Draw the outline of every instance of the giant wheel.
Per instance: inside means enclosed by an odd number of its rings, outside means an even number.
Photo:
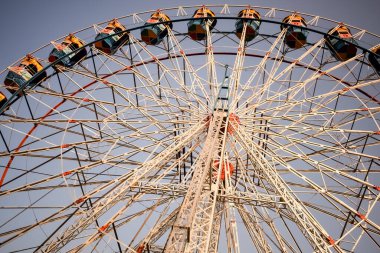
[[[1,73],[4,83],[0,89],[7,99],[2,100],[1,111],[0,252],[11,252],[293,252],[360,252],[365,249],[380,250],[379,187],[380,125],[378,36],[361,29],[316,16],[271,8],[224,5],[171,8],[134,14],[87,28],[42,47]]]

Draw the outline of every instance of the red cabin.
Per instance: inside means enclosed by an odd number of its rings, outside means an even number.
[[[224,180],[226,175],[226,172],[231,177],[234,171],[234,166],[230,163],[226,161],[224,161],[221,166],[222,166],[220,176],[220,180]],[[212,163],[213,174],[213,178],[216,179],[216,176],[217,178],[220,162],[220,160],[214,160],[213,165]]]

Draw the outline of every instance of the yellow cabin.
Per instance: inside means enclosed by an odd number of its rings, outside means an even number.
[[[49,56],[49,62],[54,62],[58,60],[60,61],[55,64],[66,67],[71,67],[82,60],[83,60],[87,53],[86,49],[83,47],[84,43],[74,35],[70,34],[65,39],[62,43],[51,42],[54,46],[54,47]]]
[[[281,29],[287,29],[284,40],[287,46],[294,49],[298,49],[302,47],[306,44],[307,40],[308,31],[305,29],[307,26],[305,19],[302,16],[294,14],[295,15],[290,15],[284,18],[281,25]]]
[[[127,32],[122,32],[127,30],[126,29],[122,24],[115,19],[109,23],[108,23],[107,27],[102,30],[96,37],[95,40],[100,40],[95,43],[95,47],[101,51],[107,54],[113,55],[118,49],[126,43],[128,42],[129,37]]]
[[[172,28],[172,24],[171,22],[164,24],[157,24],[157,23],[170,21],[170,18],[165,14],[159,10],[158,11],[152,14],[150,19],[146,21],[145,25],[150,25],[141,29],[141,37],[144,42],[149,45],[156,45],[160,43],[167,35],[168,33],[167,27],[168,25],[171,29]]]
[[[378,73],[380,73],[380,45],[376,47],[372,50],[372,53],[370,53],[369,58],[368,56],[369,61]]]
[[[28,86],[32,86],[43,81],[46,77],[46,71],[42,71],[43,67],[36,58],[28,54],[21,62],[18,66],[13,66],[8,68],[9,70],[4,82],[5,86],[10,93],[14,93],[22,86],[27,82],[34,77],[33,80],[28,83]],[[17,94],[22,96],[22,93]]]
[[[238,17],[240,18],[244,18],[253,19],[251,20],[244,20],[240,19],[236,21],[235,25],[236,29],[236,30],[235,34],[240,40],[243,32],[244,24],[246,24],[245,39],[245,41],[250,41],[254,39],[258,34],[261,21],[260,22],[261,17],[259,13],[253,9],[249,8],[248,8],[239,12]]]
[[[212,11],[204,6],[194,12],[193,18],[205,18],[207,19],[202,19],[192,20],[188,22],[188,34],[193,40],[197,40],[197,41],[205,39],[207,34],[207,27],[208,25],[210,31],[214,28],[217,22],[217,20],[212,18],[216,16],[215,15]]]
[[[6,96],[1,92],[0,93],[0,108],[4,106],[6,103],[8,101]]]
[[[357,43],[352,36],[351,32],[350,31],[346,26],[341,25],[337,28],[334,28],[330,29],[327,35],[325,35],[326,44],[329,49],[331,53],[337,60],[341,61],[345,61],[355,56],[357,51]],[[332,35],[336,37],[334,37],[330,36]]]

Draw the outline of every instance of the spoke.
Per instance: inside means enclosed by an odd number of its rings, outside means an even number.
[[[313,217],[295,196],[291,194],[291,192],[286,184],[277,173],[270,163],[266,159],[257,149],[257,148],[250,140],[244,132],[240,129],[238,129],[238,141],[245,149],[247,153],[248,153],[253,164],[258,164],[261,172],[270,183],[275,188],[276,192],[284,198],[289,207],[290,211],[294,217],[299,222],[297,225],[301,227],[305,236],[315,248],[324,252],[329,252],[330,250],[326,240],[329,236],[325,230],[321,226]],[[343,251],[338,246],[334,245],[335,250]]]

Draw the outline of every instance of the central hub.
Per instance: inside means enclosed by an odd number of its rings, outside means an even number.
[[[232,135],[237,129],[241,123],[240,120],[240,118],[234,113],[227,114],[226,112],[222,111],[216,111],[213,113],[221,113],[225,114],[223,117],[223,124],[221,129],[220,130],[221,134],[225,132],[226,127],[225,127],[227,124],[227,130],[228,134]],[[214,116],[214,114],[209,114],[204,120],[205,123],[206,121],[206,128],[209,128],[210,124],[210,122]],[[228,123],[227,121],[228,118]]]

